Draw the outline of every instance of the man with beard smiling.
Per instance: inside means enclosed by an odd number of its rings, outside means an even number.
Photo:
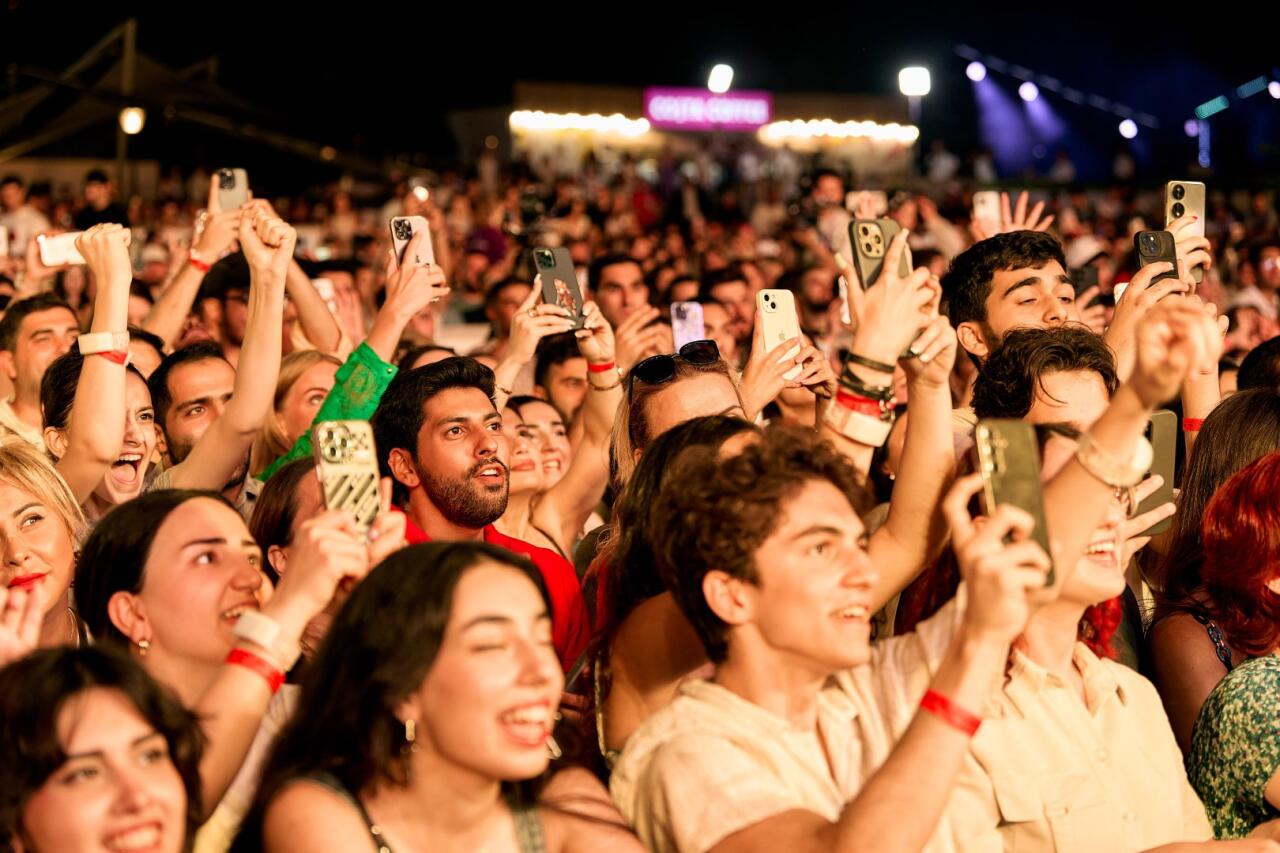
[[[508,446],[500,413],[493,404],[494,378],[492,370],[471,358],[455,357],[399,374],[388,386],[371,421],[383,472],[393,477],[393,502],[407,513],[406,540],[411,544],[436,540],[483,540],[529,558],[543,575],[552,603],[553,641],[563,667],[570,668],[584,650],[588,639],[586,611],[573,565],[555,553],[500,534],[492,525],[506,510],[509,495]]]

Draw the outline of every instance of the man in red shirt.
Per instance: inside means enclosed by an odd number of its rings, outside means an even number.
[[[494,372],[473,359],[456,357],[399,374],[388,386],[371,420],[383,470],[394,479],[393,501],[408,513],[406,539],[411,544],[428,541],[483,540],[528,557],[543,574],[553,606],[553,641],[563,666],[568,670],[583,652],[589,639],[586,612],[577,576],[571,564],[555,553],[500,534],[492,525],[506,510],[509,489],[508,448],[500,412],[494,407]]]

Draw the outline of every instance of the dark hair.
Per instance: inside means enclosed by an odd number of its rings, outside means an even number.
[[[266,807],[290,781],[318,773],[331,774],[356,797],[372,784],[407,785],[407,763],[403,723],[396,714],[396,707],[422,684],[438,655],[450,616],[454,593],[463,576],[482,561],[494,562],[522,573],[535,587],[551,612],[550,599],[541,575],[529,561],[495,546],[480,542],[419,544],[399,550],[376,567],[355,589],[334,620],[318,651],[304,673],[296,712],[281,731],[265,763],[255,803],[234,849],[251,849],[259,843]],[[503,783],[505,791],[533,790],[532,784]]]
[[[1248,354],[1240,365],[1237,376],[1237,388],[1241,391],[1257,388],[1264,388],[1274,391],[1280,390],[1280,336],[1268,340],[1259,345]]]
[[[494,305],[503,291],[512,287],[519,286],[533,287],[531,283],[516,276],[509,276],[492,284],[486,291],[484,297],[484,307],[488,308]]]
[[[588,281],[589,289],[594,293],[599,288],[604,269],[611,266],[630,263],[635,265],[643,270],[643,267],[638,260],[627,254],[615,253],[604,255],[594,260],[588,267]]]
[[[740,266],[732,264],[724,268],[706,273],[701,280],[699,294],[699,300],[713,300],[712,291],[719,285],[735,282],[748,283]]]
[[[762,435],[760,427],[739,418],[715,415],[696,418],[678,425],[657,438],[645,452],[614,507],[609,535],[602,543],[591,570],[598,585],[603,611],[597,615],[597,623],[601,625],[600,650],[607,650],[619,625],[640,604],[664,592],[665,588],[655,566],[654,546],[666,534],[651,524],[655,502],[678,456],[690,448],[708,448],[716,452],[728,439],[746,432]]]
[[[1000,234],[977,243],[953,259],[948,270],[941,278],[943,293],[943,311],[955,327],[965,322],[987,322],[986,302],[990,294],[993,276],[998,272],[1024,268],[1039,268],[1051,261],[1056,261],[1066,270],[1066,262],[1061,243],[1049,233],[1023,230]]]
[[[205,498],[217,501],[234,510],[233,505],[217,492],[173,489],[148,492],[114,508],[97,524],[85,543],[77,565],[74,589],[76,611],[91,635],[98,643],[128,646],[129,640],[113,623],[109,614],[109,600],[118,592],[138,593],[143,586],[145,565],[156,535],[169,515],[180,506],[194,499]]]
[[[44,426],[62,430],[67,428],[74,403],[85,358],[77,348],[72,348],[49,364],[41,380],[40,393],[41,412]],[[146,385],[147,380],[136,367],[129,363],[126,368],[127,373],[135,376]]]
[[[29,297],[11,302],[0,320],[0,351],[14,351],[22,322],[30,314],[62,307],[74,316],[74,312],[66,301],[52,292],[45,292]]]
[[[546,389],[547,376],[551,368],[562,364],[570,360],[583,357],[574,333],[570,332],[544,338],[539,344],[537,351],[534,378],[534,385]]]
[[[150,304],[154,305],[155,301],[150,288],[147,284],[135,278],[130,285],[130,296],[135,296],[143,299]]]
[[[1101,375],[1109,396],[1115,392],[1118,382],[1113,355],[1101,338],[1080,325],[1066,325],[1048,329],[1018,328],[1010,331],[981,367],[974,386],[973,406],[976,417],[1022,419],[1031,409],[1037,392],[1044,393],[1043,382],[1047,374],[1066,371],[1090,371]]]
[[[702,588],[705,576],[714,569],[749,583],[759,583],[756,552],[777,528],[783,505],[809,482],[825,479],[841,491],[855,510],[865,509],[868,501],[857,472],[843,455],[811,431],[787,426],[770,426],[759,443],[748,447],[736,457],[720,459],[715,451],[705,447],[688,450],[679,457],[657,496],[651,520],[652,529],[666,532],[654,543],[657,568],[683,613],[701,639],[709,660],[719,664],[726,657],[728,626],[709,607]]]
[[[1201,522],[1213,493],[1234,474],[1256,459],[1280,448],[1280,394],[1271,389],[1254,389],[1233,394],[1222,400],[1206,418],[1194,444],[1183,475],[1165,559],[1155,580],[1160,594],[1156,618],[1191,606],[1191,597],[1202,585],[1201,567],[1205,559],[1202,542]]]
[[[435,351],[447,352],[452,356],[458,356],[457,352],[452,348],[435,344],[425,344],[408,349],[404,352],[397,363],[398,372],[404,372],[413,369],[414,363],[424,354]]]
[[[154,349],[159,357],[163,360],[165,353],[165,342],[157,335],[138,326],[130,325],[127,327],[131,340],[138,340],[146,344]]]
[[[107,689],[123,693],[141,716],[165,739],[172,762],[186,790],[185,850],[190,850],[197,829],[203,819],[199,764],[205,741],[195,717],[127,655],[107,646],[40,648],[0,670],[0,724],[6,735],[0,742],[0,848],[9,849],[20,839],[27,849],[33,849],[22,826],[22,814],[29,800],[68,759],[58,733],[61,713],[75,697],[91,689]]]
[[[204,277],[200,285],[195,305],[196,312],[203,316],[202,302],[206,299],[214,299],[221,302],[225,301],[227,293],[232,290],[250,291],[250,272],[247,260],[242,252],[235,252],[224,257],[214,263]]]
[[[303,479],[316,469],[315,458],[303,457],[281,467],[265,484],[256,501],[249,525],[250,532],[264,553],[263,569],[274,584],[279,582],[279,576],[265,555],[272,546],[285,547],[291,544],[297,511],[297,490]]]
[[[6,175],[2,178],[0,178],[0,187],[11,184],[16,184],[20,188],[24,186],[23,180],[19,175],[12,173]]]
[[[443,391],[456,388],[474,388],[480,390],[492,402],[494,395],[494,374],[490,368],[469,357],[452,357],[436,363],[400,373],[388,385],[371,419],[381,470],[384,476],[392,476],[394,502],[401,503],[408,498],[408,490],[391,473],[388,461],[391,451],[398,449],[407,450],[416,457],[418,437],[425,419],[425,407],[432,398]]]
[[[98,169],[91,169],[86,175],[84,182],[85,184],[94,183],[108,183],[109,179],[105,171]]]
[[[227,361],[219,345],[212,341],[201,341],[183,347],[164,357],[160,364],[147,381],[151,394],[157,424],[164,430],[168,411],[174,402],[168,383],[169,377],[173,370],[182,365],[207,360],[218,360]]]

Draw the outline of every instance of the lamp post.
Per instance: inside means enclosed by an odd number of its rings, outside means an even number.
[[[922,98],[931,92],[931,77],[930,72],[927,68],[919,66],[909,66],[900,70],[898,77],[899,91],[908,98],[909,112],[911,123],[919,129],[921,120]],[[915,175],[915,157],[913,153],[909,158],[909,174]]]

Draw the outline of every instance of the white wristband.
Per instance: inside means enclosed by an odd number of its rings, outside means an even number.
[[[80,354],[86,356],[106,352],[127,352],[131,336],[126,332],[100,332],[82,335],[77,340],[77,344]]]
[[[255,610],[247,609],[239,616],[234,627],[233,632],[236,637],[247,640],[269,650],[273,650],[281,630],[281,626],[274,620]]]

